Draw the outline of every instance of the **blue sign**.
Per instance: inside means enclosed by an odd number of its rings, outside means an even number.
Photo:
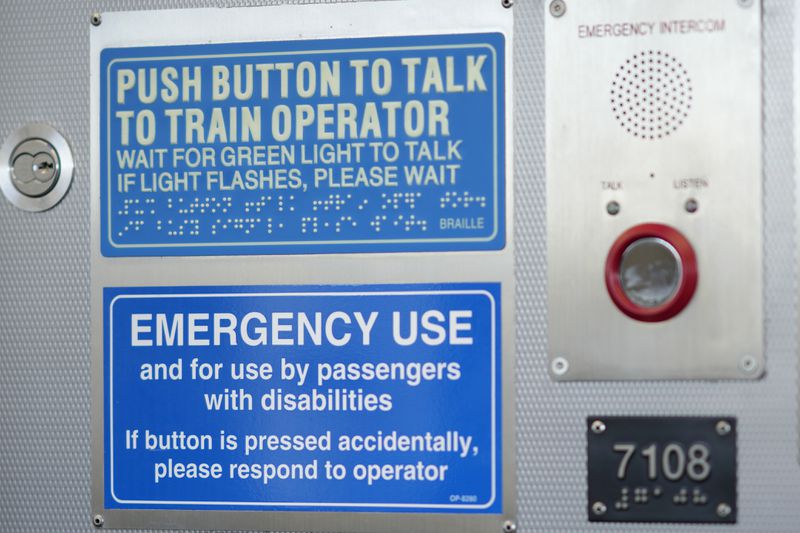
[[[122,48],[104,49],[101,55],[100,153],[101,249],[104,256],[165,256],[495,250],[505,247],[505,133],[504,36],[495,33],[476,34]]]
[[[363,286],[106,288],[104,292],[104,415],[105,507],[121,509],[214,509],[456,513],[502,513],[500,284],[445,284],[441,285]]]

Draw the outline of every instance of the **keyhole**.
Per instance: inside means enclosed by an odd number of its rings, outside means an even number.
[[[0,173],[0,188],[9,201],[17,207],[27,211],[41,211],[53,208],[63,197],[69,188],[74,167],[70,149],[64,138],[56,130],[44,124],[29,124],[12,133],[0,148],[0,160],[6,167],[5,171]]]

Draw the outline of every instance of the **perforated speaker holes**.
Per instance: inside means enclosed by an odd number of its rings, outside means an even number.
[[[610,99],[612,111],[619,124],[634,137],[649,140],[661,139],[676,131],[688,117],[692,106],[692,95],[691,80],[684,65],[674,57],[665,52],[649,50],[635,54],[619,67],[612,82]]]

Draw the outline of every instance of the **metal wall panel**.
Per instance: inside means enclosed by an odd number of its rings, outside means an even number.
[[[515,13],[516,270],[517,288],[518,503],[520,531],[545,533],[593,531],[650,533],[721,530],[719,526],[589,524],[586,518],[585,418],[588,414],[629,415],[732,415],[738,418],[739,458],[739,524],[724,529],[739,532],[796,532],[800,523],[800,467],[798,463],[794,208],[792,102],[793,0],[764,1],[765,314],[766,376],[755,382],[645,382],[553,383],[547,372],[544,141],[544,7],[541,0],[516,0]],[[3,0],[0,7],[0,140],[25,123],[37,121],[53,124],[71,142],[77,167],[71,191],[60,205],[46,213],[25,213],[0,198],[0,531],[92,532],[90,502],[89,209],[89,15],[94,11],[267,4],[271,2],[179,0],[135,0],[93,3],[58,0]]]

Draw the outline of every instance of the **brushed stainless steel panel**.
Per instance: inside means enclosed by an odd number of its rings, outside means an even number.
[[[105,528],[207,528],[227,530],[390,532],[464,532],[502,531],[507,520],[516,523],[515,394],[515,313],[513,179],[513,10],[505,8],[499,0],[445,0],[432,4],[425,0],[405,0],[401,2],[359,2],[331,4],[267,6],[252,8],[103,12],[101,26],[91,28],[91,147],[91,316],[92,388],[92,515],[103,515]],[[500,394],[502,405],[502,514],[434,514],[400,513],[204,511],[104,509],[103,501],[103,327],[102,288],[132,286],[297,285],[465,282],[470,281],[493,281],[501,283],[502,384]],[[506,88],[504,109],[506,130],[506,247],[492,252],[336,254],[321,256],[242,256],[135,258],[109,258],[101,256],[100,241],[99,75],[101,50],[110,47],[324,38],[475,33],[494,30],[506,35]]]
[[[549,351],[552,377],[559,380],[590,380],[756,378],[764,371],[762,297],[761,3],[729,0],[570,0],[562,17],[552,16],[545,4],[546,66],[546,118]],[[687,307],[672,319],[648,324],[625,316],[612,302],[604,281],[604,266],[612,243],[626,230],[641,223],[661,223],[675,228],[687,238],[697,255],[698,287]]]

